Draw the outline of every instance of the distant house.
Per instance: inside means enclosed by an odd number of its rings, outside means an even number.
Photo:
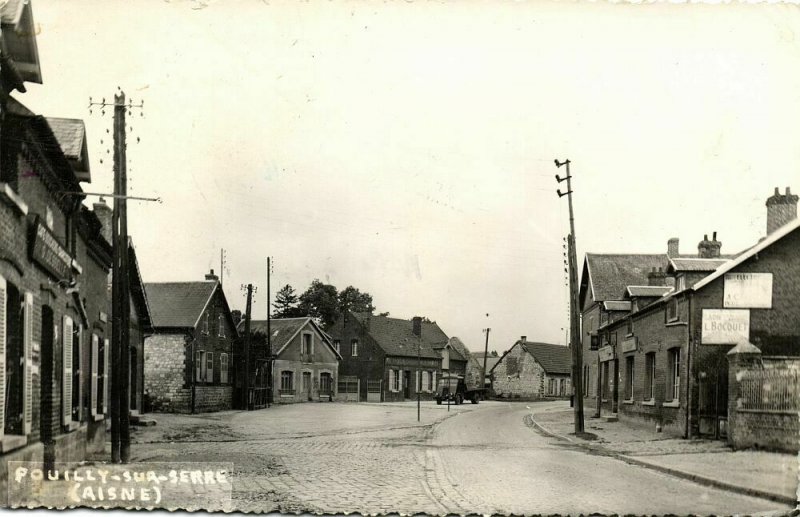
[[[485,362],[485,381],[487,385],[491,384],[491,374],[492,370],[497,363],[500,359],[500,355],[496,351],[492,351],[488,353],[481,352],[477,352],[473,354],[476,360],[481,366],[482,370]]]
[[[449,338],[436,323],[425,321],[418,317],[409,320],[348,311],[328,330],[334,341],[334,346],[343,356],[339,367],[340,381],[352,387],[354,399],[365,401],[399,401],[416,398],[418,392],[423,399],[432,400],[442,369],[442,357],[438,351],[446,347]]]
[[[329,338],[309,316],[297,318],[273,319],[269,322],[269,342],[275,355],[273,369],[273,402],[278,403],[289,403],[325,400],[330,402],[336,398],[340,355]],[[251,388],[268,387],[269,372],[267,332],[268,320],[251,320],[250,326],[251,340],[250,351]],[[244,334],[245,322],[241,321],[239,325],[240,334]]]
[[[570,376],[571,372],[571,356],[569,348],[561,345],[533,342],[528,342],[524,336],[502,355],[492,370],[494,392],[500,397],[528,399],[550,397],[568,397],[571,392]]]
[[[450,357],[451,363],[451,372],[456,374],[456,367],[460,375],[464,377],[467,386],[482,386],[481,379],[483,372],[482,362],[479,362],[475,356],[458,337],[451,337],[448,342],[448,350],[452,350],[464,359],[463,366],[461,362],[456,363],[452,363],[453,356]],[[443,372],[446,371],[444,364],[444,356],[443,359]]]
[[[154,411],[171,412],[202,412],[223,410],[232,408],[232,360],[233,344],[237,334],[228,304],[219,281],[212,271],[203,281],[154,283],[145,284],[155,334],[145,339],[144,380],[145,391]]]

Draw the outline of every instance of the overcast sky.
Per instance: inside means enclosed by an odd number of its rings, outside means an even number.
[[[226,293],[233,308],[245,306],[240,284],[251,282],[259,287],[253,317],[266,318],[266,256],[274,257],[273,291],[288,282],[301,293],[315,277],[343,288],[351,284],[372,294],[378,310],[398,317],[427,316],[475,350],[483,348],[482,328],[492,327],[490,349],[505,350],[518,338],[563,343],[567,320],[562,241],[568,230],[567,200],[556,197],[553,159],[571,158],[579,261],[585,252],[666,252],[667,238],[680,237],[682,253],[692,253],[705,233],[717,231],[723,253],[735,253],[765,234],[766,200],[776,186],[800,188],[800,12],[790,5],[626,5],[542,2],[281,2],[252,0],[186,1],[35,0],[33,4],[44,83],[15,96],[39,114],[87,119],[93,181],[85,191],[111,191],[110,113],[88,115],[88,96],[111,98],[118,85],[145,107],[143,119],[134,113],[128,153],[131,195],[162,196],[164,203],[129,203],[130,224],[145,281],[194,280],[219,267],[220,248],[227,249]]]

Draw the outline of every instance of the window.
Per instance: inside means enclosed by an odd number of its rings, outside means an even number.
[[[31,293],[23,294],[12,284],[0,276],[0,401],[3,405],[0,409],[0,439],[5,435],[28,435],[31,430],[32,373],[32,364],[31,355],[33,322],[32,321],[33,297]]]
[[[208,335],[209,333],[209,317],[210,317],[209,313],[206,313],[203,318],[203,322],[202,333]]]
[[[220,383],[224,384],[228,384],[228,353],[220,353]]]
[[[598,350],[599,346],[599,339],[598,335],[594,334],[595,335],[590,335],[590,350]]]
[[[195,380],[199,382],[199,381],[203,381],[204,376],[203,373],[204,367],[203,369],[204,363],[204,351],[195,351]]]
[[[341,353],[340,347],[341,348],[340,340],[337,339],[333,341],[334,349],[335,349],[337,353]]]
[[[553,395],[555,391],[554,384],[554,379],[550,378],[549,380],[548,378],[548,394]]]
[[[633,355],[625,357],[625,374],[624,397],[625,400],[633,400],[634,367],[634,361],[635,359]]]
[[[352,339],[351,342],[351,356],[356,357],[358,356],[358,344],[359,344],[357,339]]]
[[[430,372],[426,371],[423,371],[421,375],[422,375],[422,390],[429,392],[431,391]]]
[[[332,385],[333,385],[331,373],[327,372],[321,372],[320,375],[320,381],[319,379],[320,385],[319,390],[320,394],[328,395],[332,394]]]
[[[680,291],[686,289],[686,278],[684,274],[682,274],[677,276],[676,281],[676,291]]]
[[[674,297],[667,302],[666,312],[666,316],[667,322],[670,322],[678,320],[678,304],[677,299]]]
[[[213,362],[213,352],[206,352],[206,370],[204,380],[208,383],[214,383],[213,369],[214,371]]]
[[[225,320],[224,315],[220,314],[218,317],[218,337],[220,337],[224,338],[225,336]]]
[[[679,400],[680,380],[680,348],[673,348],[668,351],[669,368],[667,382],[667,392],[666,396],[667,400],[677,401]]]
[[[281,392],[290,392],[294,390],[294,371],[282,371],[280,378],[280,388]]]
[[[313,338],[312,334],[308,333],[302,333],[302,354],[308,358],[310,358],[313,352]]]
[[[400,370],[391,369],[389,372],[389,380],[390,390],[394,392],[399,392],[402,388],[402,383],[401,374]]]
[[[655,353],[651,352],[646,354],[645,382],[644,399],[647,400],[654,400],[655,384]]]

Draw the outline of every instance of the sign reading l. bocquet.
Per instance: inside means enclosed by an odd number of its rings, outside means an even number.
[[[702,332],[701,336],[702,344],[736,344],[740,342],[749,340],[750,318],[750,311],[745,309],[702,309]]]
[[[726,308],[772,308],[772,290],[773,278],[772,273],[728,273],[724,275],[724,293],[723,306]]]

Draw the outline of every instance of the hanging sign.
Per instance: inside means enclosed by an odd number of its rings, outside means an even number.
[[[772,288],[773,278],[772,273],[729,273],[724,275],[724,307],[729,308],[772,308]]]
[[[65,280],[70,278],[71,266],[73,261],[71,256],[61,244],[53,233],[42,223],[38,216],[32,224],[31,228],[30,247],[30,252],[31,260],[35,262],[58,280]]]
[[[599,360],[602,362],[613,360],[614,356],[614,348],[610,346],[606,346],[598,349]]]
[[[702,344],[737,344],[743,341],[749,341],[750,311],[745,309],[703,309],[702,314],[702,333],[701,338]]]

